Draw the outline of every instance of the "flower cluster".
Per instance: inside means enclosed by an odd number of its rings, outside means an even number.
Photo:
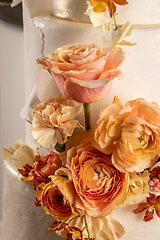
[[[19,171],[21,180],[32,182],[35,190],[35,205],[43,208],[46,213],[51,215],[55,219],[49,231],[54,231],[61,235],[66,234],[68,239],[72,239],[72,235],[77,239],[105,239],[109,240],[116,239],[116,236],[122,237],[124,233],[124,229],[122,225],[112,218],[112,212],[115,206],[125,206],[129,204],[138,204],[138,208],[132,211],[136,214],[146,210],[144,221],[150,221],[153,217],[154,210],[159,218],[160,216],[160,195],[154,195],[159,192],[160,170],[160,166],[154,166],[158,159],[158,154],[160,151],[160,109],[156,103],[149,103],[143,99],[137,99],[132,101],[128,101],[124,107],[116,96],[112,102],[101,109],[99,119],[95,127],[87,131],[82,129],[80,133],[70,136],[65,142],[65,150],[60,153],[56,150],[49,152],[46,156],[41,156],[35,151],[19,142],[16,143],[14,148],[6,147],[2,151],[4,159],[8,160],[15,161]],[[34,107],[38,115],[41,104]],[[42,109],[46,109],[47,103],[42,105]],[[42,116],[43,111],[40,111],[40,116]],[[21,157],[23,160],[23,166],[22,168]],[[48,128],[44,124],[43,128]],[[59,113],[61,118],[61,111]]]

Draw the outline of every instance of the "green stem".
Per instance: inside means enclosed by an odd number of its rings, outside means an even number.
[[[88,239],[90,239],[90,235],[87,222],[86,217],[84,214],[83,218],[84,216],[85,227],[88,234]]]
[[[60,153],[65,151],[66,150],[65,146],[65,142],[64,144],[60,144],[57,142],[56,146],[55,144],[55,148],[59,153],[60,151]]]
[[[90,130],[91,128],[91,120],[90,111],[91,113],[90,108],[90,103],[83,103],[85,118],[85,126],[86,130]]]
[[[10,6],[11,4],[12,3],[0,2],[0,6]]]
[[[81,216],[79,215],[76,216],[72,218],[68,221],[68,224],[75,219]]]
[[[113,18],[115,27],[115,32],[118,28],[116,23],[115,14],[113,14]]]

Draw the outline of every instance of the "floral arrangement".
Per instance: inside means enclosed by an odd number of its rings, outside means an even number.
[[[102,48],[94,44],[79,45],[81,44],[68,45],[58,48],[54,54],[50,54],[46,57],[37,59],[37,63],[40,68],[45,69],[53,76],[62,95],[37,104],[33,105],[29,121],[32,125],[31,131],[38,150],[33,149],[18,140],[12,147],[4,147],[2,151],[3,158],[14,163],[19,172],[19,178],[23,181],[31,182],[35,190],[35,205],[43,208],[45,212],[53,217],[53,223],[49,230],[62,235],[66,234],[67,239],[103,239],[112,240],[121,238],[125,232],[124,227],[112,217],[112,211],[116,206],[123,207],[132,204],[138,204],[133,213],[145,212],[144,221],[150,221],[153,217],[155,212],[160,218],[160,167],[159,163],[160,141],[160,107],[154,102],[149,103],[143,98],[129,101],[123,106],[119,98],[115,96],[112,103],[108,104],[102,108],[97,122],[95,126],[91,126],[90,111],[90,103],[99,101],[106,97],[110,90],[114,79],[123,77],[120,67],[125,55],[120,47],[121,44],[132,45],[123,39],[131,33],[131,26],[129,22],[122,28],[118,27],[115,21],[116,4],[124,5],[128,2],[124,0],[116,0],[112,1],[102,0],[91,0],[88,4],[87,14],[91,17],[91,21],[97,25],[102,24],[106,31],[106,37],[109,43],[107,47]],[[97,19],[97,13],[103,14],[106,10],[108,6],[110,18],[114,16],[114,30],[104,16]],[[84,107],[85,127],[76,119],[81,112]],[[47,148],[49,152],[43,156],[39,153],[42,148]]]

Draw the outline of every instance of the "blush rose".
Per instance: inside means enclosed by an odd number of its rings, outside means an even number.
[[[59,89],[64,97],[83,103],[89,103],[96,102],[106,97],[109,92],[111,88],[112,82],[111,80],[117,77],[119,78],[121,75],[121,71],[118,69],[124,58],[124,55],[121,48],[117,47],[108,47],[102,48],[94,44],[87,44],[83,45],[77,44],[72,45],[66,45],[61,47],[56,50],[55,54],[50,54],[45,58],[39,58],[37,61],[38,66],[43,69],[47,69],[51,74],[54,78],[56,82]]]

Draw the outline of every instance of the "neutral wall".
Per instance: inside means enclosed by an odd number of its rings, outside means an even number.
[[[16,140],[20,139],[24,140],[25,128],[25,124],[24,120],[20,119],[19,115],[24,105],[25,100],[24,91],[24,61],[23,38],[23,31],[22,26],[16,25],[5,21],[0,19],[0,126],[1,124],[0,133],[0,137],[1,141],[0,144],[0,148],[6,145],[12,145]],[[0,221],[2,217],[2,201],[3,179],[2,175],[3,167],[3,161],[0,157]]]

